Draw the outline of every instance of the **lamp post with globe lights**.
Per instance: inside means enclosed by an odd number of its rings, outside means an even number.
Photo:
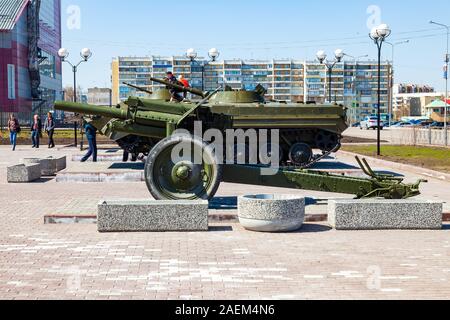
[[[189,49],[188,49],[186,53],[186,57],[190,59],[191,63],[191,68],[194,63],[195,63],[201,68],[202,78],[202,91],[205,91],[204,76],[205,71],[205,67],[209,64],[209,62],[205,63],[200,63],[195,59],[199,56],[198,55],[195,49],[191,48]],[[210,57],[210,62],[215,62],[218,58],[220,56],[220,52],[215,48],[211,48],[208,53],[209,59]]]
[[[74,97],[73,98],[73,102],[77,103],[77,83],[76,74],[78,70],[79,65],[84,62],[87,62],[92,56],[92,51],[88,48],[83,48],[80,53],[82,60],[80,60],[77,64],[73,64],[68,60],[66,59],[68,58],[70,54],[68,50],[64,48],[60,48],[58,52],[58,56],[61,58],[62,62],[65,62],[69,64],[72,68],[74,85],[73,88]],[[74,121],[74,133],[75,131],[74,144],[76,148],[77,146],[77,123],[78,122]],[[83,141],[81,141],[80,145],[81,151],[83,148]]]
[[[329,103],[332,103],[332,71],[336,64],[341,62],[343,58],[345,55],[344,51],[338,48],[335,52],[335,60],[331,63],[327,61],[327,55],[325,51],[321,50],[317,52],[317,58],[320,63],[326,66],[328,74],[328,86],[329,90],[328,95],[329,99],[328,100]]]
[[[390,36],[391,30],[387,24],[382,24],[377,27],[373,28],[370,33],[369,36],[374,42],[377,46],[378,50],[378,94],[377,115],[377,155],[380,156],[381,154],[381,54],[383,42]]]

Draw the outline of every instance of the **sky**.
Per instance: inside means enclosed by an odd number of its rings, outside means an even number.
[[[322,1],[288,0],[172,0],[168,1],[140,0],[62,0],[62,28],[63,46],[71,52],[70,61],[78,63],[80,49],[89,47],[94,54],[89,62],[80,66],[77,75],[79,84],[84,89],[95,86],[110,87],[111,79],[110,63],[115,56],[184,55],[188,48],[195,48],[200,55],[206,56],[209,49],[215,46],[221,53],[220,59],[240,58],[245,59],[285,59],[314,60],[317,50],[324,50],[332,57],[335,49],[342,49],[351,56],[369,55],[369,59],[377,59],[377,48],[368,36],[371,27],[380,23],[386,23],[393,29],[388,41],[395,43],[409,39],[409,43],[395,46],[396,83],[403,82],[432,85],[439,91],[444,91],[443,67],[446,48],[446,29],[429,24],[430,19],[450,26],[450,0],[369,0]],[[63,72],[63,85],[72,85],[71,67],[64,63]],[[392,60],[392,47],[386,44],[383,48],[383,59]]]

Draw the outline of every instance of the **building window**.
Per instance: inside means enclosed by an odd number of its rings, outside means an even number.
[[[52,55],[44,51],[41,51],[41,58],[45,58],[42,62],[39,67],[40,69],[40,74],[51,78],[56,78],[56,70],[55,57]]]
[[[15,88],[15,66],[11,64],[8,64],[7,66],[7,70],[8,90],[8,99],[12,100],[16,99]]]

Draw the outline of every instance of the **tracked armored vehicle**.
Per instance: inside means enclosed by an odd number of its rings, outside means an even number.
[[[138,90],[145,91],[151,94],[149,99],[140,99],[131,97],[122,104],[118,105],[115,109],[124,110],[130,108],[137,108],[145,111],[162,113],[160,118],[154,113],[156,118],[170,122],[176,122],[175,128],[183,128],[193,131],[193,121],[202,121],[204,131],[212,128],[221,130],[232,129],[253,129],[257,131],[264,129],[280,129],[280,135],[279,150],[281,165],[299,168],[305,168],[309,167],[331,153],[336,152],[340,149],[342,134],[348,127],[346,120],[346,111],[344,107],[337,105],[291,104],[280,102],[266,102],[264,98],[266,91],[262,86],[258,86],[255,91],[234,90],[230,88],[210,94],[191,88],[186,88],[161,80],[152,78],[152,80],[168,87],[152,93],[136,86],[132,86]],[[154,136],[153,132],[144,129],[139,131],[129,130],[133,126],[116,120],[110,123],[111,118],[105,117],[98,119],[93,124],[105,135],[114,140],[123,148],[131,153],[147,155],[158,140],[164,137],[160,135]],[[168,89],[175,89],[179,92],[186,91],[202,100],[189,103],[169,103],[171,95]],[[235,153],[248,153],[249,146],[238,145]],[[164,122],[146,121],[156,127],[166,126]],[[192,110],[188,116],[183,114]]]

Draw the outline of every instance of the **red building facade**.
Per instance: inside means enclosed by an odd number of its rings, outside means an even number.
[[[3,0],[0,10],[0,111],[4,116],[11,112],[17,114],[21,120],[29,120],[31,113],[43,113],[52,109],[54,101],[61,98],[62,91],[61,68],[61,63],[57,56],[57,52],[61,45],[61,0]]]

